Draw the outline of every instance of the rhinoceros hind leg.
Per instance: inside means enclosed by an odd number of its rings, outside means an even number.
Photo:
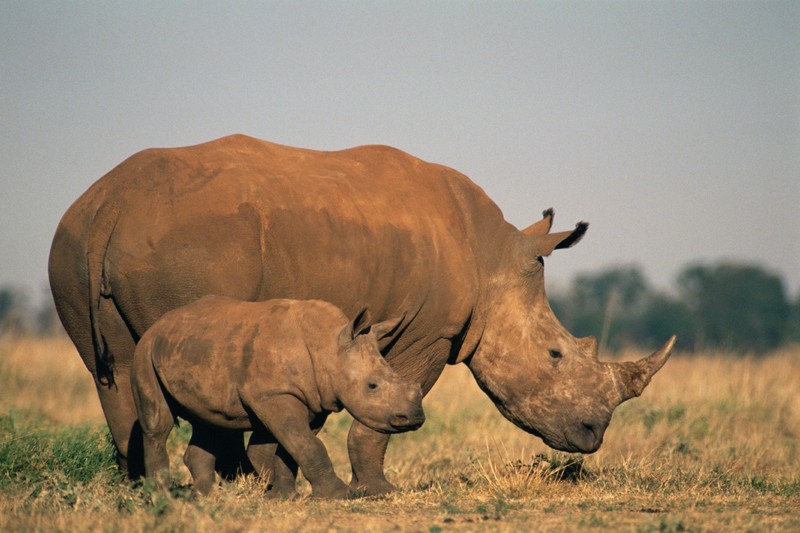
[[[273,479],[272,483],[275,496],[286,499],[290,499],[297,496],[296,487],[296,482],[299,468],[297,463],[286,450],[286,449],[279,445],[277,451],[274,461]]]
[[[102,298],[97,317],[107,351],[106,358],[116,363],[111,367],[112,381],[99,376],[104,373],[98,369],[103,365],[99,360],[94,367],[95,380],[100,401],[118,453],[118,463],[121,470],[126,471],[131,479],[137,479],[145,474],[142,434],[134,401],[131,383],[131,367],[135,346],[134,336],[113,301],[107,298]],[[92,348],[92,358],[98,357]]]
[[[253,467],[247,455],[244,444],[244,436],[242,431],[221,431],[216,434],[215,448],[216,460],[215,469],[224,480],[229,481],[233,480],[240,474],[249,474],[254,472]]]
[[[247,451],[248,457],[259,476],[266,477],[270,479],[270,488],[267,495],[271,498],[291,499],[297,496],[296,487],[296,482],[298,470],[298,465],[283,447],[279,445],[272,434],[266,428],[254,431],[248,444]]]
[[[192,476],[195,490],[201,494],[206,495],[211,492],[216,481],[215,472],[216,457],[215,452],[215,439],[220,436],[222,432],[215,432],[199,424],[194,424],[192,430],[192,436],[183,457],[184,463],[188,468]]]
[[[130,377],[127,372],[114,372],[114,385],[110,386],[95,380],[100,402],[116,448],[118,465],[120,470],[127,473],[130,479],[137,479],[145,475],[142,434],[134,404],[131,390]]]
[[[174,417],[149,357],[144,357],[136,360],[137,365],[132,376],[132,386],[135,403],[139,417],[138,425],[141,429],[141,441],[143,446],[145,473],[148,478],[155,478],[160,482],[168,481],[169,467],[169,458],[166,447],[168,437],[174,424]]]

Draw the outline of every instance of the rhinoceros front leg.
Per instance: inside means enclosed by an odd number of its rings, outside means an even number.
[[[245,402],[258,418],[269,430],[280,444],[296,462],[312,488],[312,496],[323,498],[347,498],[353,496],[352,490],[336,476],[330,459],[324,445],[316,436],[309,424],[309,412],[307,406],[294,396],[280,395],[255,403]]]
[[[386,479],[384,472],[384,460],[390,436],[376,432],[368,428],[354,419],[348,434],[348,452],[352,470],[351,487],[355,490],[369,496],[385,494],[396,490],[395,486]]]
[[[384,472],[384,461],[390,435],[375,432],[354,419],[348,434],[348,452],[352,470],[351,486],[354,490],[369,496],[385,494],[396,490],[395,486],[386,479]],[[424,396],[428,393],[441,374],[450,355],[452,344],[451,339],[439,339],[434,341],[425,349],[421,358],[409,357],[402,360],[394,360],[390,362],[393,370],[406,379],[420,384]]]

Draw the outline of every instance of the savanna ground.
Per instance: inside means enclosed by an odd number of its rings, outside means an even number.
[[[763,358],[735,358],[724,354],[674,355],[641,397],[625,403],[616,412],[599,453],[584,457],[554,452],[503,419],[462,366],[449,368],[424,403],[428,420],[420,431],[393,438],[387,457],[387,475],[401,490],[387,497],[339,501],[276,501],[263,499],[263,485],[250,478],[224,484],[207,498],[193,496],[181,457],[191,429],[186,422],[172,432],[170,450],[177,483],[169,492],[122,480],[114,467],[113,453],[92,383],[68,339],[4,338],[0,340],[0,531],[61,530],[207,531],[211,530],[342,531],[515,531],[522,530],[707,531],[800,531],[800,348],[785,349]],[[350,479],[345,444],[349,417],[334,414],[321,434],[341,478]],[[310,487],[301,479],[300,492],[307,496]]]

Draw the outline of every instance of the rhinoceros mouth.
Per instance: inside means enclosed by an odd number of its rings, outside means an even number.
[[[361,423],[374,431],[384,434],[391,434],[412,431],[419,429],[425,421],[425,415],[414,415],[410,416],[402,415],[396,415],[387,420],[378,420],[362,418],[357,418]]]

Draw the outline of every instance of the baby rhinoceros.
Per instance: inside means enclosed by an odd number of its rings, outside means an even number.
[[[298,466],[310,483],[313,496],[335,498],[353,496],[350,488],[335,475],[328,453],[316,435],[328,414],[346,408],[355,419],[377,432],[392,433],[417,429],[424,422],[421,387],[397,376],[379,353],[377,341],[390,336],[403,318],[370,325],[366,308],[350,321],[337,306],[318,300],[271,300],[260,302],[244,302],[217,296],[207,296],[164,315],[142,336],[135,350],[132,379],[134,397],[144,439],[145,476],[163,476],[170,467],[165,443],[178,415],[192,423],[193,433],[184,457],[198,492],[208,493],[214,485],[214,464],[225,451],[214,445],[222,430],[253,430],[246,454],[260,476],[271,476],[272,492],[286,497],[294,493]]]

